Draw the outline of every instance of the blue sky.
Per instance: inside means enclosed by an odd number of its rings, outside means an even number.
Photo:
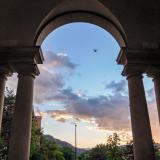
[[[55,53],[62,52],[68,55],[70,60],[78,65],[73,75],[66,80],[66,87],[71,87],[75,90],[83,90],[83,91],[87,90],[87,94],[91,96],[95,96],[101,94],[106,94],[104,88],[105,83],[115,80],[118,81],[124,77],[120,76],[122,69],[122,67],[116,64],[116,59],[119,52],[119,47],[117,43],[113,37],[107,32],[101,28],[97,26],[89,24],[75,23],[77,24],[70,24],[60,27],[53,32],[47,37],[43,43],[42,47],[44,52],[48,50],[50,51],[54,51]],[[98,49],[97,53],[94,52],[93,49]],[[94,85],[94,90],[92,89]]]
[[[78,131],[78,147],[92,147],[99,143],[105,143],[107,136],[117,131],[120,135],[124,142],[131,137],[130,126],[130,119],[128,99],[127,84],[126,78],[121,76],[121,74],[123,67],[116,64],[116,59],[120,49],[116,41],[108,32],[97,26],[85,23],[72,23],[60,27],[50,33],[43,43],[42,48],[45,60],[44,64],[39,66],[41,74],[37,77],[35,82],[34,105],[37,114],[43,115],[42,126],[45,134],[50,134],[57,138],[68,141],[74,145],[74,126],[72,123],[76,121],[78,125],[77,129]],[[143,79],[145,83],[146,95],[148,98],[148,102],[154,138],[158,141],[159,129],[158,120],[153,90],[153,85],[151,81],[147,78]],[[15,81],[9,80],[8,85],[15,89]],[[97,52],[93,51],[97,48]]]

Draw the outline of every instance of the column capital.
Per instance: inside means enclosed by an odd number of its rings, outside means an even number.
[[[39,70],[37,64],[42,64],[44,60],[44,59],[40,46],[31,46],[25,47],[27,46],[22,47],[18,47],[19,46],[15,47],[4,47],[0,48],[0,64],[6,65],[7,66],[12,69],[12,72],[15,72],[21,74],[26,74],[37,75],[39,74]]]
[[[19,78],[23,77],[28,76],[35,78],[35,74],[29,73],[19,73],[17,77]]]
[[[0,77],[6,80],[7,80],[7,76],[5,74],[1,74],[0,72]]]
[[[144,69],[143,66],[131,65],[125,65],[123,70],[122,73],[123,76],[127,76],[127,79],[133,76],[140,76],[142,78],[143,77],[142,74],[144,73]]]
[[[160,49],[153,49],[133,48],[122,47],[120,51],[116,61],[117,61],[118,64],[123,65],[130,64],[134,64],[147,65],[145,66],[150,65],[156,65],[160,66]]]
[[[23,75],[29,75],[34,77],[40,74],[40,72],[38,68],[37,64],[19,64],[15,66],[15,70],[18,74],[19,77]]]
[[[0,76],[4,77],[7,81],[7,77],[12,75],[13,71],[11,67],[10,69],[10,66],[6,64],[0,64]]]
[[[1,47],[0,50],[0,64],[3,63],[3,64],[7,63],[8,64],[23,63],[38,64],[42,64],[44,60],[44,59],[41,48],[40,46],[16,46],[14,47]]]
[[[156,72],[154,71],[154,73],[156,76],[158,72],[157,72],[160,68],[160,49],[137,49],[129,48],[123,47],[125,48],[121,48],[120,52],[117,58],[117,63],[124,66],[124,69],[122,73],[123,76],[127,76],[130,74],[135,74],[139,73],[140,74],[147,73],[147,74],[154,70],[158,70]]]
[[[153,78],[153,82],[155,79],[160,79],[160,66],[154,66],[156,67],[150,66],[152,67],[148,67],[147,72],[147,76]]]

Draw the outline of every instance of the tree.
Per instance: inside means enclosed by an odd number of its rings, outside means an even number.
[[[133,147],[133,142],[132,139],[129,143],[128,141],[127,144],[123,147],[122,147],[121,151],[122,149],[122,156],[124,160],[134,160]]]
[[[78,160],[91,160],[91,158],[90,151],[87,151],[79,155]]]
[[[122,156],[122,152],[119,146],[120,144],[120,139],[117,133],[113,133],[113,135],[109,136],[107,140],[107,158],[110,160],[123,160]]]
[[[0,159],[2,160],[6,160],[7,158],[8,149],[9,145],[9,141],[11,128],[11,124],[14,110],[15,99],[15,95],[13,90],[6,88],[4,100],[3,113],[1,130],[0,145]]]
[[[70,147],[62,147],[62,150],[65,160],[74,160],[74,152],[72,148]]]
[[[2,160],[6,160],[7,158],[7,146],[5,142],[0,138],[0,159]]]
[[[58,145],[53,142],[48,141],[43,138],[41,129],[36,128],[34,116],[33,114],[32,121],[32,127],[31,142],[30,159],[33,160],[65,160],[63,156],[63,152],[60,150],[62,150]],[[3,114],[2,127],[2,133],[0,139],[0,159],[2,160],[6,160],[8,151],[10,134],[11,126],[15,105],[15,95],[13,90],[6,88],[4,102]]]
[[[36,154],[37,157],[37,152],[39,151],[40,147],[40,141],[42,134],[42,130],[36,127],[34,115],[33,113],[32,118],[32,126],[31,135],[31,139],[30,154],[30,158],[33,159],[32,157],[34,154],[34,158]]]
[[[3,112],[8,112],[13,111],[13,110],[15,103],[15,99],[16,97],[14,93],[14,90],[10,89],[7,87],[6,88],[4,100],[4,105]]]
[[[100,144],[95,147],[91,149],[90,154],[90,160],[94,160],[92,159],[97,160],[106,160],[107,156],[107,146],[104,144]]]
[[[41,144],[39,152],[42,154],[43,160],[65,160],[63,156],[63,152],[62,154],[60,147],[54,142],[52,142],[48,140],[46,140],[42,138]]]
[[[157,149],[155,153],[156,159],[156,160],[160,160],[160,151],[158,150]]]
[[[38,129],[37,131],[34,127],[32,127],[32,134],[31,149],[30,160],[65,160],[64,156],[63,155],[62,148],[59,146],[54,142],[47,140],[44,138],[42,133],[40,132],[37,133]],[[40,137],[40,141],[39,142],[38,137]],[[33,124],[32,126],[34,126],[34,122]]]

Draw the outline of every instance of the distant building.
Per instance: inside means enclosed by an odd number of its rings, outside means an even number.
[[[40,129],[41,127],[41,123],[42,117],[40,116],[34,116],[36,128]]]

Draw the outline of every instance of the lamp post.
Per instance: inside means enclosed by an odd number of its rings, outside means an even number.
[[[75,160],[77,160],[77,125],[78,124],[74,123],[75,127]]]

